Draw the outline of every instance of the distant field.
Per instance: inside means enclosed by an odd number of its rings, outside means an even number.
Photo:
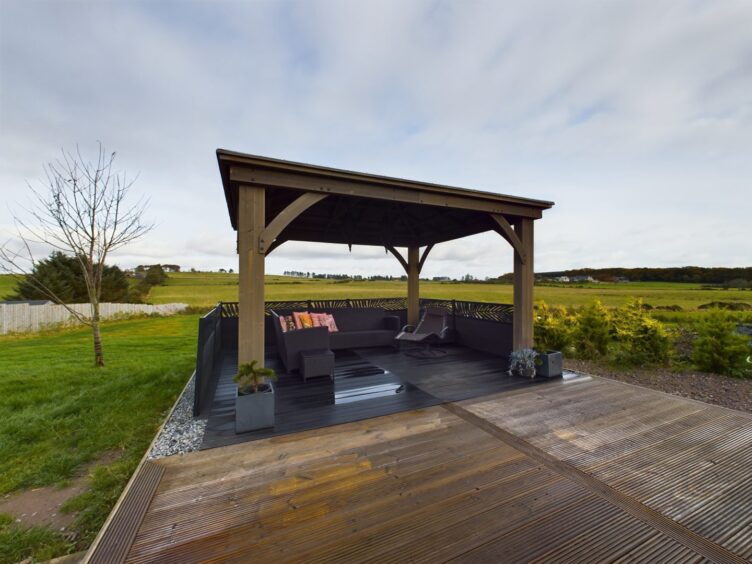
[[[632,297],[639,297],[652,306],[664,306],[677,305],[686,310],[693,311],[703,304],[713,301],[744,302],[752,304],[752,291],[736,290],[704,290],[697,284],[639,282],[614,284],[589,284],[581,286],[538,286],[535,290],[535,297],[553,305],[580,306],[598,299],[608,306],[619,306]],[[328,280],[299,279],[280,276],[266,276],[266,299],[274,300],[380,297],[406,296],[406,283],[398,281],[357,281],[339,282]],[[194,306],[209,307],[220,301],[238,301],[238,274],[206,273],[171,273],[167,286],[153,288],[149,298],[153,303],[183,302]],[[421,281],[421,297],[512,303],[513,290],[512,285],[433,282]]]
[[[639,297],[652,307],[677,305],[687,312],[695,312],[700,305],[715,301],[752,303],[752,290],[705,290],[699,284],[648,282],[614,284],[608,283],[567,286],[544,285],[535,287],[535,299],[544,301],[552,305],[581,306],[598,299],[610,307],[620,306],[632,297]],[[266,277],[266,299],[271,300],[321,299],[384,297],[406,296],[406,283],[398,281],[355,281],[339,282],[330,280],[302,279],[271,275]],[[170,273],[167,285],[153,288],[148,298],[153,304],[179,302],[206,309],[221,301],[238,301],[238,275],[222,273]],[[421,297],[432,298],[511,303],[513,294],[512,285],[421,281]],[[11,276],[0,274],[0,297],[4,297],[13,291],[15,283]],[[687,313],[656,312],[656,316],[667,321],[680,321]],[[752,313],[738,314],[739,319],[752,320]]]

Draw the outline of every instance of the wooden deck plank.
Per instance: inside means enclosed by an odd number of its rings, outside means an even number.
[[[569,397],[582,398],[588,390],[598,402],[597,408],[578,401],[584,423],[574,425],[566,403],[562,404],[561,426],[556,428],[556,414],[538,415],[538,424],[532,414],[522,419],[507,415],[508,399],[502,396],[489,400],[474,400],[461,404],[469,412],[513,435],[524,434],[531,445],[595,478],[622,495],[635,500],[693,532],[744,558],[748,539],[744,538],[744,525],[752,507],[752,488],[747,488],[748,469],[752,463],[752,417],[746,414],[613,382],[596,380],[578,385],[577,393]],[[522,397],[528,405],[547,397],[553,390],[540,389],[516,396],[515,403]],[[612,387],[619,395],[607,394],[605,402],[600,401],[604,387]],[[663,401],[662,416],[656,416],[656,400]],[[738,533],[741,540],[735,544],[730,538]],[[524,422],[530,426],[524,432],[521,426]]]
[[[164,459],[156,463],[163,475],[126,556],[129,562],[259,561],[299,562],[404,561],[500,561],[531,562],[602,561],[741,562],[752,557],[752,426],[752,416],[597,379],[570,385],[564,382],[388,415]]]

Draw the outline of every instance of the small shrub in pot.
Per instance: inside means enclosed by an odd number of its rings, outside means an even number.
[[[275,420],[275,402],[274,389],[270,381],[276,380],[276,373],[271,369],[258,366],[258,362],[254,360],[250,363],[239,364],[238,371],[233,380],[238,384],[236,399],[236,416],[235,421],[236,433],[244,432],[274,426]]]

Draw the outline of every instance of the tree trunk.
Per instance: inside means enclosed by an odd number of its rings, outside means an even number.
[[[96,303],[91,305],[93,306],[92,326],[94,346],[95,366],[98,367],[102,367],[105,365],[104,360],[100,328],[100,321],[99,304]]]

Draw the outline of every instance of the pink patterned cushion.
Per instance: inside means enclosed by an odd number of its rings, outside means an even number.
[[[329,332],[337,332],[338,330],[335,320],[332,314],[323,314],[327,317],[325,323],[328,328]]]
[[[321,315],[323,314],[315,313],[311,313],[310,315],[312,320],[313,326],[314,327],[319,327],[322,325],[321,320]]]
[[[286,316],[279,316],[279,320],[281,327],[282,333],[287,332],[287,323],[285,317]]]

